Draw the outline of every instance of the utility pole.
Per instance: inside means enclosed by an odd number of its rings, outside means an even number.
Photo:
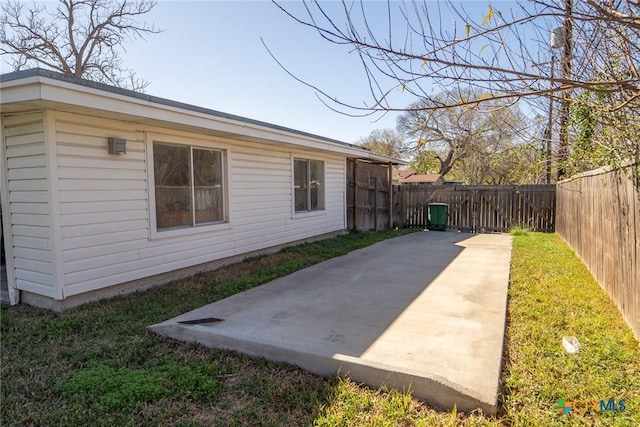
[[[552,152],[553,124],[553,107],[554,105],[553,92],[550,92],[549,97],[549,104],[548,121],[546,130],[545,134],[546,146],[546,183],[549,184],[551,183]],[[552,52],[551,59],[550,70],[550,87],[552,90],[554,85],[553,78],[554,80],[555,60],[555,56]],[[552,48],[554,47],[552,44]]]
[[[555,94],[553,90],[555,86],[555,68],[556,56],[554,52],[555,49],[563,48],[565,45],[565,27],[557,27],[551,30],[550,37],[551,58],[550,63],[550,83],[548,122],[545,134],[546,144],[546,183],[550,184],[552,180],[552,155],[553,133],[553,127],[554,121],[553,119],[554,101]]]
[[[559,154],[558,159],[558,180],[565,176],[564,164],[568,158],[568,127],[570,108],[570,90],[566,89],[562,91],[562,100],[560,114]],[[573,30],[572,14],[573,4],[573,0],[565,0],[564,21],[564,49],[562,58],[563,80],[567,81],[572,78],[572,56],[573,38],[572,34]]]

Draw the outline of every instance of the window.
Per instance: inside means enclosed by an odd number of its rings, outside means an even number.
[[[154,142],[153,149],[156,216],[156,224],[158,230],[180,227],[192,227],[197,225],[221,222],[225,220],[223,169],[223,151],[197,148],[186,145],[176,145]]]
[[[316,160],[298,159],[294,159],[294,202],[295,212],[299,212],[324,210],[325,206],[324,195],[324,162]]]

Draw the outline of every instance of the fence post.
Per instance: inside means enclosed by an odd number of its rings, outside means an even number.
[[[354,184],[353,195],[354,204],[353,217],[353,226],[355,230],[358,230],[358,199],[357,197],[358,193],[357,189],[358,185],[357,176],[357,159],[353,159],[353,180]]]
[[[399,227],[404,229],[405,223],[406,214],[405,209],[405,193],[404,186],[400,185],[399,188],[398,194],[399,200]]]
[[[387,184],[388,191],[388,229],[393,229],[393,193],[392,178],[393,174],[392,169],[392,162],[388,162],[388,186]]]
[[[376,175],[375,179],[374,188],[374,230],[378,232],[378,211],[379,207],[378,198],[378,189],[379,191],[378,183],[379,179]]]
[[[472,217],[471,232],[473,233],[477,233],[477,225],[478,205],[477,196],[478,190],[472,190],[470,199],[472,210]]]

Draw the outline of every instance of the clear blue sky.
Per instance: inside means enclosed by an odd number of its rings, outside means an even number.
[[[357,102],[366,98],[366,90],[357,58],[346,47],[333,45],[322,39],[315,32],[296,23],[269,1],[161,1],[146,18],[165,30],[162,34],[148,36],[146,41],[136,41],[127,47],[126,63],[142,77],[151,81],[146,93],[297,129],[349,142],[368,135],[373,128],[395,127],[395,115],[389,115],[374,123],[375,118],[350,118],[331,111],[320,102],[313,90],[296,81],[282,70],[262,44],[261,38],[284,65],[305,80]],[[298,5],[290,1],[284,5],[294,8]]]
[[[313,91],[286,74],[271,57],[261,42],[261,37],[277,58],[291,71],[303,79],[351,102],[359,103],[367,100],[367,86],[357,57],[347,47],[334,45],[319,37],[317,33],[293,21],[268,0],[240,1],[161,1],[146,19],[165,29],[163,33],[149,36],[146,41],[135,41],[127,46],[126,63],[142,77],[152,82],[145,92],[150,94],[310,132],[348,142],[352,142],[378,128],[395,127],[396,114],[363,118],[348,117],[332,111],[322,104]],[[385,17],[387,2],[367,1],[367,7],[373,12],[370,17]],[[488,7],[486,1],[465,1],[465,8],[485,14]],[[300,6],[299,2],[285,1],[283,5],[294,10]],[[388,25],[383,19],[372,24],[384,30]],[[407,105],[416,100],[398,92],[397,98],[405,96]],[[339,7],[338,2],[328,2],[328,7]],[[510,2],[499,2],[508,8]]]

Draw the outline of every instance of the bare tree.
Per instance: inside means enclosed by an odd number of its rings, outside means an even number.
[[[139,18],[150,11],[156,4],[156,0],[60,0],[53,11],[50,5],[34,4],[28,9],[21,1],[12,1],[2,2],[0,21],[0,54],[9,56],[14,70],[18,71],[27,67],[42,66],[70,75],[139,91],[143,90],[150,83],[140,78],[123,64],[122,54],[125,42],[161,31],[152,26],[137,22]]]
[[[547,96],[561,101],[557,123],[559,130],[558,171],[561,176],[575,136],[570,133],[570,106],[583,91],[608,101],[590,104],[603,126],[613,126],[610,116],[636,117],[640,116],[640,2],[636,0],[523,0],[495,7],[488,1],[482,14],[468,12],[463,5],[425,0],[387,1],[383,12],[379,3],[368,3],[362,0],[343,1],[339,4],[303,1],[304,7],[296,9],[291,4],[272,1],[285,13],[297,22],[310,28],[331,43],[348,46],[362,64],[362,79],[368,83],[367,99],[347,99],[300,76],[290,75],[314,89],[327,106],[344,114],[358,116],[378,113],[435,110],[465,106],[479,106],[486,109],[493,108],[490,101],[501,100],[510,105],[522,100],[535,104],[536,100]],[[550,30],[557,27],[565,29],[559,72],[551,73]],[[617,131],[637,157],[640,150],[638,140],[625,124],[626,120],[616,120]],[[408,94],[426,102],[398,103],[397,92]],[[442,91],[460,94],[442,99],[437,96]],[[474,97],[465,96],[471,87]],[[385,25],[380,24],[382,14]]]
[[[545,153],[537,143],[522,143],[520,144],[505,144],[497,151],[493,151],[481,146],[478,151],[470,151],[471,156],[455,163],[447,175],[447,181],[460,182],[470,184],[493,184],[497,185],[520,184],[542,184],[545,180]],[[418,173],[426,173],[430,174],[437,173],[440,169],[440,154],[431,150],[426,150],[418,154],[411,163],[411,168]]]
[[[482,103],[492,99],[506,99],[513,103],[520,99],[577,89],[609,94],[618,93],[621,99],[612,109],[633,105],[637,108],[640,97],[640,80],[638,76],[640,65],[640,2],[633,0],[608,1],[586,0],[573,5],[573,1],[539,0],[517,2],[512,10],[502,11],[487,3],[485,15],[474,17],[462,7],[448,2],[419,1],[387,2],[385,21],[389,26],[385,28],[373,27],[369,3],[362,1],[342,1],[340,11],[316,1],[304,1],[304,13],[294,13],[288,5],[272,0],[281,10],[296,21],[317,31],[320,36],[332,43],[349,46],[360,58],[364,77],[369,83],[369,101],[363,105],[361,100],[345,100],[305,80],[300,80],[314,88],[327,103],[348,114],[368,114],[379,111],[406,111],[412,107],[393,104],[393,91],[400,90],[430,101],[429,109]],[[548,64],[541,66],[550,57],[549,30],[562,24],[569,30],[564,40],[567,58],[576,58],[565,72],[551,78]],[[465,93],[471,86],[478,98],[450,98],[446,104],[433,96],[432,86],[452,92],[455,87]],[[614,51],[626,71],[626,75],[612,73],[609,68],[611,55]],[[447,18],[452,24],[444,24]]]
[[[529,136],[524,132],[529,126],[524,116],[517,106],[499,105],[505,102],[492,101],[490,111],[481,110],[478,106],[459,106],[433,110],[431,100],[424,99],[414,104],[398,118],[398,128],[405,134],[417,157],[428,151],[439,163],[438,173],[444,176],[455,169],[467,183],[477,184],[500,179],[496,159],[502,158],[510,151],[518,147]],[[454,93],[440,93],[436,98],[436,103],[448,103],[447,97],[458,96]]]
[[[363,137],[355,143],[360,145],[378,154],[393,158],[403,158],[407,153],[407,146],[406,148],[403,135],[392,129],[374,129],[367,137]]]

